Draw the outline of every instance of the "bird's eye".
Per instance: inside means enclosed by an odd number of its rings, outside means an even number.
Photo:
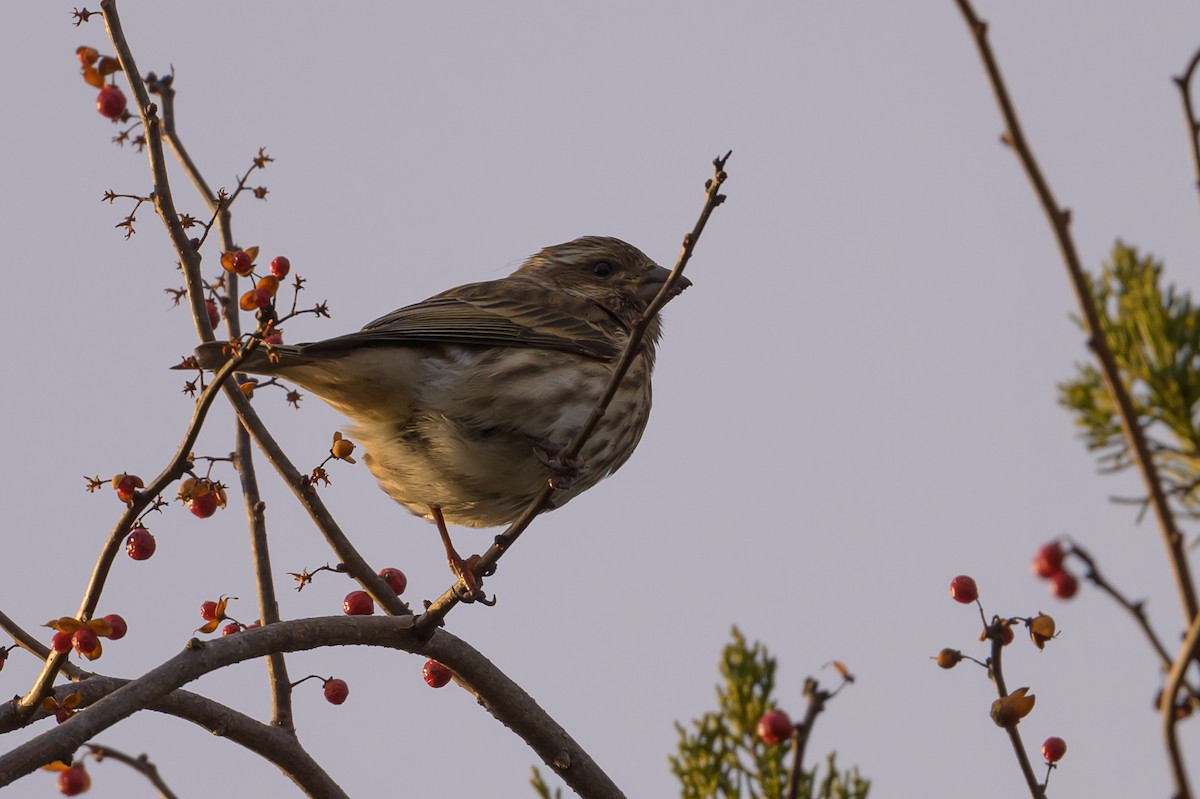
[[[610,275],[613,270],[612,265],[606,261],[601,261],[593,264],[593,274],[599,277],[606,277]]]

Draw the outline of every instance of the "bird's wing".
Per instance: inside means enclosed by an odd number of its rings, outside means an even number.
[[[604,360],[616,357],[621,348],[617,338],[619,323],[601,307],[582,299],[546,288],[534,282],[510,277],[502,280],[460,286],[416,304],[399,309],[370,323],[359,332],[302,346],[304,353],[329,352],[367,346],[427,344],[451,344],[516,347],[564,351]]]

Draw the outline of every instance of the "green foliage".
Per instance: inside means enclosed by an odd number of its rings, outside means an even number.
[[[1103,331],[1130,395],[1166,488],[1186,514],[1200,519],[1200,499],[1193,495],[1200,480],[1200,430],[1195,419],[1200,399],[1200,313],[1186,292],[1178,293],[1172,285],[1162,286],[1162,264],[1149,256],[1140,259],[1136,250],[1118,242],[1098,279],[1092,281]],[[1118,421],[1117,410],[1100,373],[1091,364],[1077,364],[1077,378],[1059,384],[1060,403],[1072,410],[1089,449],[1097,452],[1102,470],[1116,472],[1131,466],[1131,456]]]
[[[788,774],[786,760],[790,750],[788,746],[768,746],[757,738],[755,731],[759,718],[766,712],[776,708],[774,697],[776,661],[758,641],[749,647],[737,627],[732,630],[732,642],[724,648],[720,665],[722,684],[717,687],[719,711],[707,713],[692,722],[691,732],[677,723],[679,735],[678,755],[669,757],[672,770],[680,781],[682,799],[782,799],[786,793]],[[869,785],[854,769],[844,775],[837,772],[834,756],[830,755],[826,767],[827,774],[813,792],[818,767],[804,774],[799,795],[800,799],[865,799]]]
[[[545,782],[537,768],[533,766],[532,773],[531,783],[539,799],[562,799],[562,792],[561,788],[555,788],[553,792]]]

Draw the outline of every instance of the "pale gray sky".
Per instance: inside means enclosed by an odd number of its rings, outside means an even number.
[[[993,693],[981,670],[938,671],[927,658],[944,646],[973,647],[979,620],[946,595],[951,576],[973,573],[990,613],[1054,612],[1064,633],[1044,654],[1020,644],[1007,659],[1010,686],[1031,685],[1039,703],[1021,728],[1032,753],[1047,734],[1064,736],[1071,749],[1052,781],[1054,795],[1164,796],[1170,790],[1152,702],[1158,665],[1129,620],[1091,589],[1066,606],[1049,598],[1026,564],[1042,541],[1065,531],[1084,541],[1130,595],[1144,596],[1165,640],[1174,640],[1179,615],[1155,532],[1106,498],[1138,491],[1133,479],[1098,477],[1054,391],[1086,355],[1057,251],[1014,156],[996,141],[1002,125],[970,38],[953,2],[347,4],[308,12],[284,2],[183,4],[127,0],[122,16],[142,72],[176,67],[181,131],[212,184],[231,186],[260,145],[278,160],[264,176],[270,200],[237,204],[236,238],[288,257],[335,318],[288,325],[292,342],[337,334],[452,285],[500,276],[535,249],[586,234],[618,235],[668,264],[699,209],[711,157],[732,147],[727,193],[688,270],[696,285],[668,308],[651,425],[636,456],[617,476],[535,525],[487,583],[499,607],[455,610],[449,628],[481,649],[568,728],[631,797],[676,794],[666,762],[681,722],[713,708],[717,657],[733,623],[780,656],[780,699],[798,714],[803,678],[836,657],[860,678],[822,715],[808,752],[859,765],[880,797],[963,793],[996,799],[1025,791],[1006,738],[986,716]],[[161,291],[179,284],[167,240],[147,207],[129,243],[113,227],[127,211],[98,202],[104,190],[148,192],[145,158],[113,147],[73,58],[80,43],[107,49],[99,21],[73,29],[67,4],[23,2],[8,10],[0,52],[10,80],[0,162],[9,302],[0,319],[9,348],[0,484],[8,517],[0,607],[29,626],[74,611],[100,542],[120,511],[113,494],[86,495],[81,474],[156,473],[174,448],[192,407],[167,367],[193,346],[191,325]],[[1094,269],[1117,237],[1162,256],[1180,286],[1196,285],[1199,209],[1174,76],[1200,44],[1200,7],[1181,3],[1074,3],[980,3],[1029,135],[1061,202],[1071,207],[1080,254]],[[335,674],[351,685],[346,705],[329,706],[316,686],[296,697],[302,740],[354,796],[402,782],[405,794],[524,797],[532,752],[457,689],[427,689],[418,658],[390,652],[329,650],[290,657],[292,675]],[[199,521],[177,507],[153,523],[160,551],[146,564],[120,559],[100,611],[124,614],[131,632],[96,664],[108,674],[135,676],[176,652],[198,624],[199,602],[228,592],[248,618],[255,607],[240,512]],[[183,794],[289,793],[291,785],[244,751],[173,719],[142,714],[102,737],[104,743],[148,755]],[[434,529],[393,505],[362,466],[336,469],[324,497],[371,562],[404,568],[413,601],[441,593],[448,579]],[[318,463],[340,418],[311,398],[299,414],[267,394],[256,402],[301,467]],[[263,470],[278,574],[330,559],[316,531]],[[262,718],[268,705],[262,666],[249,663],[192,686]],[[282,599],[288,617],[335,614],[349,585],[331,578]],[[114,763],[94,767],[92,797],[149,795],[145,783]],[[231,416],[221,408],[196,451],[220,456],[231,448]],[[15,653],[0,678],[9,694],[25,691],[37,664]],[[20,795],[49,795],[51,776],[23,780]],[[485,546],[489,534],[460,531],[463,550]],[[178,205],[199,215],[202,206],[177,182]],[[1200,743],[1185,724],[1185,752]]]

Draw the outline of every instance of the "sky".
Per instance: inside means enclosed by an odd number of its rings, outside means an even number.
[[[448,625],[527,689],[631,796],[672,796],[675,726],[714,708],[718,655],[735,624],[779,658],[779,702],[801,716],[803,679],[837,658],[858,676],[818,720],[808,752],[859,766],[879,797],[961,793],[987,799],[1025,791],[1006,737],[987,717],[994,691],[980,669],[938,670],[928,658],[947,645],[982,656],[977,612],[948,598],[951,577],[973,574],[989,614],[1053,613],[1063,634],[1041,654],[1022,641],[1006,657],[1009,686],[1030,686],[1038,706],[1020,728],[1032,754],[1045,736],[1063,736],[1070,750],[1051,782],[1052,795],[1168,795],[1170,783],[1151,701],[1160,684],[1157,661],[1129,618],[1087,585],[1070,604],[1055,601],[1027,567],[1039,545],[1065,532],[1089,547],[1112,581],[1146,604],[1164,640],[1176,641],[1180,615],[1156,529],[1109,498],[1139,494],[1132,475],[1099,476],[1055,390],[1087,356],[1058,249],[1015,157],[997,141],[1003,127],[970,37],[952,0],[935,2],[361,3],[301,12],[283,2],[186,4],[127,0],[120,10],[141,71],[175,71],[181,134],[212,185],[231,187],[261,145],[277,160],[262,177],[268,201],[238,201],[233,222],[237,242],[287,256],[334,318],[290,323],[288,341],[333,337],[453,285],[502,277],[538,248],[588,234],[619,236],[669,265],[700,208],[712,158],[732,148],[726,193],[687,270],[695,285],[667,308],[650,425],[635,456],[618,474],[532,526],[487,584],[499,605],[456,609]],[[195,345],[191,323],[163,291],[181,284],[162,225],[143,207],[130,242],[115,227],[129,208],[99,202],[104,191],[148,192],[146,157],[116,146],[73,57],[81,43],[109,51],[99,21],[73,29],[67,4],[22,1],[9,7],[0,37],[10,108],[0,136],[0,213],[10,298],[0,315],[10,371],[0,429],[9,455],[0,464],[6,530],[0,608],[29,628],[75,610],[101,543],[122,509],[111,492],[85,493],[82,475],[156,474],[175,448],[192,408],[170,366]],[[1200,44],[1200,9],[1193,3],[978,3],[1031,142],[1071,222],[1082,260],[1095,271],[1118,238],[1164,259],[1168,278],[1185,290],[1197,284],[1200,208],[1175,76]],[[297,725],[304,744],[354,796],[399,782],[407,793],[524,797],[535,755],[456,687],[432,691],[420,680],[422,658],[398,652],[333,648],[289,657],[291,675],[339,675],[351,686],[345,706],[327,705],[317,687],[297,690]],[[107,674],[136,677],[177,652],[199,624],[198,604],[228,593],[248,618],[255,615],[245,529],[237,510],[200,521],[176,506],[152,523],[159,551],[146,563],[120,558],[99,611],[126,617],[131,631],[95,664]],[[410,602],[439,595],[449,582],[435,529],[390,502],[364,468],[339,464],[322,496],[371,563],[405,570]],[[181,793],[291,795],[288,781],[238,747],[172,718],[140,714],[98,740],[150,758]],[[325,578],[297,595],[282,575],[331,560],[319,534],[265,467],[260,469],[285,617],[337,614],[348,582]],[[301,468],[319,463],[341,418],[311,397],[297,410],[262,392],[256,406]],[[188,687],[266,719],[265,669],[249,662]],[[94,765],[91,797],[150,795],[150,786],[123,766]],[[195,451],[220,456],[232,449],[233,416],[218,407]],[[39,664],[15,652],[0,677],[4,691],[24,693]],[[48,796],[52,777],[35,773],[10,792]],[[176,204],[199,216],[203,207],[175,173]],[[459,531],[460,549],[484,548],[488,532]],[[1195,721],[1182,727],[1184,752],[1200,747]]]

